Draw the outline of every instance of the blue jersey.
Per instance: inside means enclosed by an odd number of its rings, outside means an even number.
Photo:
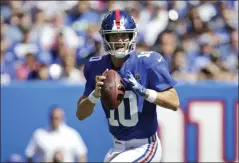
[[[158,125],[157,118],[156,109],[156,105],[145,100],[144,101],[144,97],[137,95],[127,86],[124,98],[119,107],[114,110],[110,110],[106,108],[102,105],[106,116],[108,120],[109,128],[110,131],[113,136],[120,140],[125,140],[147,138],[153,135],[157,130]],[[132,52],[128,58],[120,69],[116,70],[122,77],[122,78],[126,76],[126,71],[129,70],[133,74],[140,84],[144,86],[148,89],[155,90],[159,92],[167,89],[174,86],[176,82],[171,76],[168,69],[168,66],[161,54],[154,52]],[[112,70],[112,64],[110,55],[104,55],[106,56],[93,57],[88,60],[85,64],[84,73],[86,80],[84,95],[87,96],[95,89],[95,75],[101,75],[107,68]]]

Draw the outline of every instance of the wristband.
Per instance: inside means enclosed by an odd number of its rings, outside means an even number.
[[[157,92],[154,90],[148,89],[149,93],[148,98],[147,96],[146,100],[152,103],[154,103],[157,97]]]
[[[94,91],[92,91],[90,95],[88,97],[89,101],[91,101],[94,105],[98,100],[100,98],[98,98],[93,95]]]

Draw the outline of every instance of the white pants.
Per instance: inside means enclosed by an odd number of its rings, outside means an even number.
[[[114,148],[111,148],[108,152],[105,157],[104,162],[161,162],[162,150],[161,144],[156,132],[156,134],[155,134],[149,138],[143,139],[133,139],[128,141],[124,141],[118,140],[116,138],[112,138],[114,139]]]

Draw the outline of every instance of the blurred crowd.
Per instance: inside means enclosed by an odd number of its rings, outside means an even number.
[[[238,1],[221,1],[217,0],[213,1],[201,0],[177,1],[111,1],[99,0],[97,1],[1,1],[1,83],[8,83],[15,80],[65,80],[76,83],[83,84],[85,83],[83,72],[84,64],[85,60],[92,56],[105,55],[102,43],[102,39],[99,31],[102,19],[107,12],[113,9],[122,9],[130,13],[134,18],[138,25],[139,31],[137,39],[137,51],[155,51],[161,53],[168,63],[170,71],[174,78],[178,80],[190,82],[196,82],[200,80],[213,80],[237,82],[238,78]]]

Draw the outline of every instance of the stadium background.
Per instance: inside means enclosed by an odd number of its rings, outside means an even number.
[[[18,153],[24,157],[24,150],[34,129],[47,126],[47,114],[49,107],[53,104],[60,104],[66,111],[67,123],[77,129],[82,136],[89,150],[89,161],[102,161],[106,152],[112,145],[111,137],[107,130],[107,122],[98,103],[94,115],[85,121],[78,121],[75,115],[77,98],[82,94],[85,80],[82,73],[85,59],[93,56],[104,55],[101,38],[98,32],[102,18],[107,11],[117,8],[124,9],[133,15],[139,26],[139,31],[137,43],[137,50],[151,50],[159,52],[163,55],[168,63],[171,74],[178,80],[177,90],[178,90],[182,108],[179,113],[169,112],[159,109],[160,133],[164,150],[163,161],[238,161],[238,91],[238,1],[199,1],[132,1],[126,2],[116,1],[66,1],[62,2],[54,1],[10,1],[1,1],[1,157],[1,161],[5,161],[13,153]]]

